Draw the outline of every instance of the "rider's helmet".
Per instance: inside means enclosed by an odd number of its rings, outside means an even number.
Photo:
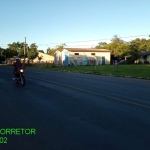
[[[16,61],[20,61],[20,58],[18,57],[16,57]]]

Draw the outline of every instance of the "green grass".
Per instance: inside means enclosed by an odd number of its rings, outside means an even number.
[[[47,70],[60,71],[68,71],[73,72],[88,73],[104,75],[109,75],[122,76],[130,76],[134,78],[138,78],[139,77],[147,79],[150,79],[150,66],[148,63],[147,65],[143,64],[136,64],[134,65],[118,65],[118,71],[116,71],[114,66],[112,65],[107,65],[93,66],[80,66],[74,67],[76,66],[59,67],[43,67],[34,67],[34,68]]]

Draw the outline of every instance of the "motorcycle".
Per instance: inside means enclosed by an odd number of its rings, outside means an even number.
[[[16,73],[16,79],[15,80],[17,84],[18,84],[20,81],[23,87],[25,85],[25,81],[24,70],[22,67],[20,70],[19,68],[17,72]]]

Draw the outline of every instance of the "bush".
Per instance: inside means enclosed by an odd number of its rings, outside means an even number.
[[[145,64],[149,64],[149,61],[145,60],[144,63]]]
[[[127,59],[126,62],[126,64],[134,64],[134,59]]]

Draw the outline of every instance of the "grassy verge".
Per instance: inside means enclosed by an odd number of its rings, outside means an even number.
[[[32,68],[35,68],[45,70],[62,71],[78,72],[83,73],[88,73],[104,75],[110,75],[126,77],[141,78],[150,79],[150,67],[149,63],[148,65],[140,64],[142,65],[119,65],[118,67],[118,71],[116,71],[114,66],[112,65],[105,65],[95,66],[80,66],[74,67],[76,66],[59,67],[50,67],[42,66],[44,67],[38,66]]]

